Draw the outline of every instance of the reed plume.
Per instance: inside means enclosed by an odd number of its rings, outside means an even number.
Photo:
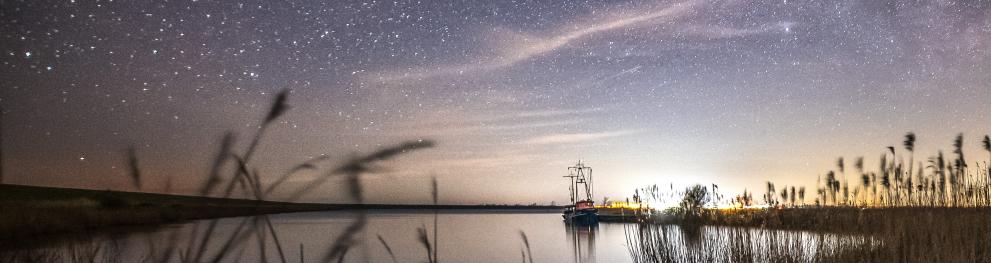
[[[265,123],[271,122],[278,118],[286,112],[290,108],[286,103],[289,91],[287,90],[281,90],[277,95],[272,106],[265,119]]]
[[[135,148],[132,146],[127,149],[127,162],[128,168],[132,182],[136,189],[141,190],[141,172],[140,168],[138,164],[138,160]]]

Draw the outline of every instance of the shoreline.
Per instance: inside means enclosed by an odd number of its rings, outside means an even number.
[[[342,204],[298,203],[225,198],[98,190],[15,185],[3,184],[0,188],[0,248],[8,246],[7,242],[16,241],[23,238],[56,236],[117,227],[150,226],[199,220],[287,213],[367,210],[419,212],[427,213],[472,212],[483,213],[492,212],[537,213],[556,212],[563,208],[558,206],[512,205],[424,205],[402,204]]]

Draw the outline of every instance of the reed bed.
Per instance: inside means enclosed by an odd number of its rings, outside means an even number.
[[[627,226],[628,247],[634,262],[833,262],[847,254],[849,248],[869,250],[878,246],[880,241],[862,236],[810,232],[782,231],[763,228],[748,228],[705,226],[688,226],[653,224],[641,224]]]
[[[719,193],[717,184],[710,187],[696,185],[681,191],[661,191],[656,185],[637,190],[633,200],[645,202],[680,200],[680,207],[650,215],[627,229],[627,240],[632,258],[637,262],[991,262],[991,227],[986,222],[991,216],[991,169],[986,161],[968,163],[963,150],[966,141],[961,133],[952,140],[952,155],[944,155],[942,150],[920,162],[915,159],[916,134],[907,133],[901,148],[890,146],[880,155],[876,170],[866,168],[863,157],[855,158],[851,172],[843,158],[837,158],[835,169],[820,175],[814,198],[806,204],[805,187],[779,187],[768,181],[766,191],[758,200],[748,191],[731,198],[725,198]],[[980,146],[991,155],[991,138],[984,136]],[[849,183],[848,176],[857,181]]]
[[[911,208],[804,208],[709,210],[698,225],[681,222],[668,224],[646,221],[631,225],[627,234],[632,256],[640,262],[780,262],[991,262],[991,227],[986,224],[991,215],[991,210],[984,208]],[[755,246],[755,236],[767,244],[766,246]],[[693,234],[685,229],[695,229],[694,239],[690,238]],[[802,242],[796,242],[795,235],[802,236]],[[809,250],[810,245],[822,248]]]

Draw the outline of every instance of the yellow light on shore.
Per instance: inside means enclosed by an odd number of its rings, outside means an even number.
[[[598,207],[596,208],[612,208],[633,209],[642,209],[650,207],[641,203],[633,202],[614,201],[606,204],[596,206]]]

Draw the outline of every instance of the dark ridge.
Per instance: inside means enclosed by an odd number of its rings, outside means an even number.
[[[355,204],[300,203],[166,194],[33,186],[2,184],[0,188],[0,233],[0,248],[8,240],[15,240],[20,237],[76,232],[112,226],[149,225],[193,220],[281,213],[346,210],[405,210],[429,212],[436,210],[452,210],[474,212],[496,211],[505,212],[559,212],[561,206],[525,205],[461,205]]]

